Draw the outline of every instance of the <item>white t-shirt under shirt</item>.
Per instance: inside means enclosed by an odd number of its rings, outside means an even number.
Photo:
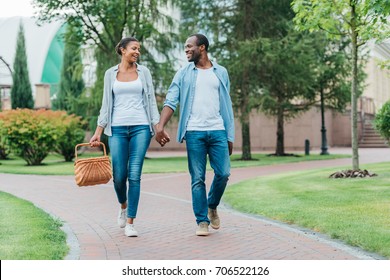
[[[223,120],[220,114],[219,84],[219,80],[213,71],[212,67],[208,69],[196,69],[198,70],[195,93],[190,116],[187,126],[187,131],[197,131],[220,130],[225,130],[223,123]]]
[[[113,88],[114,95],[112,119],[112,126],[120,126],[143,125],[148,125],[148,121],[147,117],[146,112],[143,105],[142,89],[142,83],[139,77],[136,80],[128,82],[123,82],[116,80],[114,81]]]

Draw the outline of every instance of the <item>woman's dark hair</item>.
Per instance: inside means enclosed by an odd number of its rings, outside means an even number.
[[[209,43],[209,42],[206,36],[205,35],[196,33],[197,34],[193,34],[188,37],[193,37],[194,35],[197,39],[197,46],[204,45],[205,45],[205,50],[208,51]]]
[[[126,38],[122,38],[120,42],[116,45],[115,50],[120,56],[122,55],[121,48],[123,48],[125,49],[130,42],[139,42],[136,38],[132,37],[124,37]]]

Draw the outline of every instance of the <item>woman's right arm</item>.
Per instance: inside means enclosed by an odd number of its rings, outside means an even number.
[[[110,74],[110,70],[107,70],[104,77],[104,86],[102,99],[102,103],[97,122],[97,126],[103,127],[104,129],[107,125],[108,121],[109,108],[110,104],[109,100],[111,92]]]
[[[104,128],[100,126],[97,126],[97,127],[94,134],[91,138],[89,142],[93,148],[94,147],[101,145],[99,144],[101,136],[103,132]]]
[[[99,143],[101,139],[101,136],[107,124],[108,116],[108,109],[109,103],[108,99],[109,95],[109,86],[108,88],[109,82],[108,80],[109,76],[109,71],[106,71],[104,79],[104,88],[101,107],[97,122],[97,126],[94,134],[91,138],[89,142],[90,143],[92,147],[99,146]]]

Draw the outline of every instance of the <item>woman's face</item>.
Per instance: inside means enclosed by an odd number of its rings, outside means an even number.
[[[127,44],[126,48],[121,48],[122,52],[122,59],[124,59],[129,63],[135,63],[139,57],[140,55],[140,43],[135,41],[132,41]]]

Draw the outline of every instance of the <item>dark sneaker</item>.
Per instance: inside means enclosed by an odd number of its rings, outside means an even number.
[[[209,233],[208,227],[208,223],[206,222],[200,222],[198,225],[198,227],[196,231],[196,235],[199,236],[207,236]]]
[[[208,217],[210,221],[210,225],[212,228],[216,230],[220,228],[220,220],[216,209],[213,209],[209,208],[208,211]]]

